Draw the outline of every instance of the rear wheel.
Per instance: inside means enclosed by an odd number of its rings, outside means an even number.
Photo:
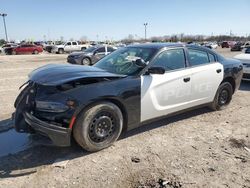
[[[59,54],[63,54],[64,53],[64,49],[59,49],[58,52]]]
[[[91,65],[91,62],[89,58],[84,58],[82,61],[82,65]]]
[[[93,106],[80,114],[80,116],[77,121],[73,130],[73,134],[76,141],[81,147],[88,151],[98,151],[108,147],[114,143],[119,137],[121,133],[123,125],[123,117],[121,111],[115,104],[108,102],[103,102]]]
[[[210,105],[211,109],[216,110],[220,110],[224,109],[230,104],[232,97],[233,93],[233,89],[232,85],[228,82],[223,82],[219,87],[217,91],[216,95],[212,104]]]
[[[38,54],[39,53],[38,50],[34,50],[33,54]]]

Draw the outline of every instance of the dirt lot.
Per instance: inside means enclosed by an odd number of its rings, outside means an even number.
[[[0,170],[0,187],[117,187],[162,187],[163,183],[167,187],[223,187],[242,188],[250,187],[250,83],[243,82],[238,92],[234,95],[232,103],[226,110],[214,112],[206,108],[193,111],[146,125],[123,135],[112,147],[96,153],[87,153],[75,145],[69,148],[61,148],[41,145],[42,139],[24,134],[17,134],[12,130],[6,131],[0,134]],[[13,102],[18,93],[18,88],[27,78],[27,74],[32,70],[40,66],[50,63],[65,63],[66,55],[43,55],[0,56],[0,126],[11,122],[9,119],[14,109]],[[228,57],[232,57],[238,53],[232,53],[227,49],[219,49],[218,51]]]

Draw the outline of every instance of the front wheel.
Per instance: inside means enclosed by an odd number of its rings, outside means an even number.
[[[223,82],[219,87],[216,94],[213,102],[210,106],[211,109],[214,110],[222,110],[226,108],[230,103],[232,99],[233,91],[232,85],[228,82]]]
[[[89,58],[84,58],[82,61],[82,65],[91,65],[91,62]]]
[[[76,141],[81,147],[88,151],[98,151],[108,147],[112,145],[119,137],[121,133],[123,125],[123,116],[120,109],[115,104],[108,102],[102,102],[87,109],[86,111],[82,112],[76,122],[75,126],[73,130],[73,134]]]

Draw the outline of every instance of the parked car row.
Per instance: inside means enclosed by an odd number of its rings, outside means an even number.
[[[243,66],[243,78],[241,79],[250,81],[250,47],[246,49],[244,53],[240,54],[235,56],[234,58],[240,60],[242,62]]]
[[[231,51],[241,51],[242,49],[250,47],[250,41],[244,43],[240,42],[237,42],[231,49]]]

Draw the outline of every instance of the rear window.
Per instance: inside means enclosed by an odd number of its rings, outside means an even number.
[[[191,66],[195,66],[209,63],[210,62],[207,52],[199,50],[193,49],[188,49],[189,57],[189,61],[191,65]]]

